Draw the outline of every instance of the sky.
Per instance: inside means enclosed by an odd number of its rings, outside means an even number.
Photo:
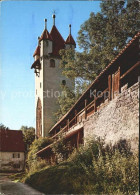
[[[3,1],[0,5],[0,64],[0,122],[11,129],[20,129],[21,125],[27,126],[31,126],[35,127],[35,90],[34,71],[30,68],[34,60],[33,55],[35,49],[37,45],[38,39],[37,39],[42,33],[44,29],[44,18],[47,18],[47,28],[49,32],[52,28],[53,22],[52,15],[55,10],[56,16],[56,26],[65,40],[69,33],[69,29],[68,25],[71,24],[72,26],[72,35],[77,43],[78,30],[80,30],[80,26],[88,19],[91,12],[96,13],[100,11],[100,1]],[[78,44],[77,47],[78,50]]]

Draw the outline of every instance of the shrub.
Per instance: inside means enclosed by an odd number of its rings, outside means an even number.
[[[26,182],[37,189],[47,194],[120,194],[134,194],[138,192],[138,155],[134,155],[130,150],[129,144],[119,144],[121,143],[125,143],[125,141],[121,140],[113,147],[110,145],[104,146],[104,141],[94,140],[85,146],[81,146],[77,151],[75,149],[73,152],[68,159],[68,160],[57,165],[45,168],[43,170],[34,172],[34,174],[30,175],[26,178]]]
[[[41,138],[34,140],[34,141],[30,147],[29,150],[27,157],[27,162],[28,168],[32,168],[33,164],[37,164],[37,162],[36,162],[38,159],[36,155],[36,154],[38,151],[52,143],[52,139],[47,137],[45,138]]]

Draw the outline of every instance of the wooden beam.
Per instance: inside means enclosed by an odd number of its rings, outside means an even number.
[[[77,122],[77,110],[75,110],[75,125]]]
[[[140,61],[139,61],[127,71],[119,78],[122,79],[128,74],[135,68],[140,65]]]
[[[79,141],[80,135],[80,131],[78,131],[77,138],[77,149],[79,146]]]
[[[85,99],[85,120],[87,117],[87,99]]]
[[[111,99],[111,75],[109,75],[108,78],[108,85],[109,97],[108,98],[110,102]]]
[[[69,131],[69,118],[67,121],[67,126]]]

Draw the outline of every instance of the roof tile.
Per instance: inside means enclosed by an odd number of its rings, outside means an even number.
[[[45,40],[51,40],[52,42],[52,38],[48,31],[45,29],[42,34],[40,38],[40,41],[43,40],[47,39]]]
[[[55,55],[57,55],[58,57],[59,53],[60,50],[65,48],[65,42],[63,38],[59,32],[55,25],[53,25],[53,26],[50,33],[51,36],[53,41],[53,50],[52,54]]]
[[[5,152],[24,152],[25,150],[25,144],[24,144],[22,131],[18,130],[4,130],[0,129],[0,151]]]
[[[65,42],[67,44],[77,45],[76,44],[71,34],[70,33]]]

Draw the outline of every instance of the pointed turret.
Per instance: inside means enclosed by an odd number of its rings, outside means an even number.
[[[63,38],[58,30],[55,25],[55,19],[56,17],[54,13],[53,15],[53,26],[51,30],[50,35],[52,37],[53,43],[53,50],[52,54],[55,56],[59,56],[59,52],[60,50],[65,48],[65,42]]]
[[[40,56],[40,44],[39,43],[40,37],[38,37],[38,46],[37,46],[33,55],[34,59],[37,60]]]
[[[47,55],[51,53],[52,53],[52,47],[53,41],[52,43],[52,38],[47,29],[47,19],[45,19],[45,27],[43,32],[41,36],[39,41],[40,41],[41,46],[40,57],[44,57],[42,56]]]
[[[47,19],[45,19],[45,28],[40,38],[40,42],[42,40],[51,40],[52,42],[52,38],[47,30]]]
[[[66,48],[67,49],[71,48],[75,48],[76,46],[76,44],[71,34],[71,23],[69,26],[69,35],[66,40],[65,42]]]

